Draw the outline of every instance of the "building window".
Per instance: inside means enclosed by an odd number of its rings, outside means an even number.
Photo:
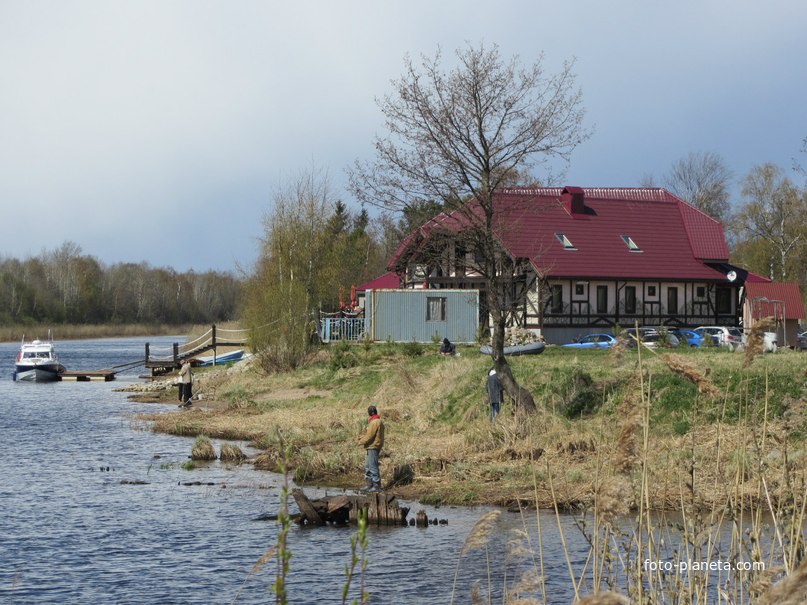
[[[667,310],[668,314],[678,314],[678,287],[669,287],[667,290]]]
[[[704,299],[706,296],[706,290],[705,286],[697,286],[696,289],[696,298],[700,299]]]
[[[455,275],[460,277],[466,275],[467,265],[467,251],[465,247],[458,243],[455,247]]]
[[[608,287],[604,285],[597,285],[597,314],[606,314],[608,311]]]
[[[563,313],[563,292],[562,285],[558,284],[551,285],[551,298],[550,302],[551,306],[550,308],[552,313]]]
[[[427,297],[426,302],[426,321],[446,321],[446,297]]]
[[[634,242],[630,236],[626,235],[620,235],[621,238],[631,252],[642,252],[641,248]]]
[[[636,286],[626,286],[624,291],[625,293],[625,313],[630,314],[636,314]]]
[[[555,236],[560,242],[566,250],[577,250],[575,246],[571,242],[563,233],[557,232],[556,231]]]
[[[656,286],[654,285],[650,285],[648,286],[647,287],[647,296],[652,298],[656,297]]]
[[[731,305],[732,291],[730,288],[718,287],[716,293],[716,309],[718,314],[727,314],[731,313],[732,303]]]
[[[581,283],[576,283],[575,286],[575,296],[585,296],[585,284]]]

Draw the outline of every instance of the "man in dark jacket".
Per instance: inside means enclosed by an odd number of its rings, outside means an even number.
[[[364,432],[357,438],[357,442],[364,447],[366,451],[365,472],[365,490],[372,492],[381,492],[379,464],[379,455],[384,443],[384,437],[385,427],[378,414],[377,408],[372,405],[368,407],[368,425]]]
[[[500,410],[500,406],[503,400],[503,388],[495,369],[493,367],[489,372],[486,385],[490,404],[490,419],[492,422]]]

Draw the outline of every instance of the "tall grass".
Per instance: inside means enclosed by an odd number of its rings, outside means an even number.
[[[725,436],[726,404],[731,395],[708,386],[703,372],[679,359],[667,359],[675,372],[689,376],[703,399],[722,396],[722,410],[712,427],[695,417],[687,445],[677,455],[677,468],[666,469],[677,477],[677,503],[669,510],[651,513],[649,491],[659,469],[652,469],[650,438],[653,429],[651,409],[658,394],[640,356],[632,386],[619,408],[616,447],[603,462],[591,505],[578,515],[575,526],[588,546],[588,553],[571,553],[560,519],[561,504],[554,489],[555,478],[561,469],[532,461],[536,500],[541,466],[552,496],[568,573],[568,591],[578,603],[726,603],[807,603],[807,545],[805,535],[806,491],[803,452],[789,452],[790,430],[801,425],[803,416],[786,409],[783,422],[774,422],[770,415],[771,382],[766,368],[761,399],[752,399],[748,373],[736,385],[744,404],[737,420],[742,430],[731,444]],[[543,585],[545,540],[558,541],[544,533],[538,514],[537,535],[531,536],[525,522],[524,529],[534,572],[543,581],[527,595],[517,586],[504,586],[502,604],[559,602],[557,596],[548,595]],[[698,446],[705,434],[714,442],[714,457],[722,460],[725,448],[739,446],[732,481],[726,483],[716,475],[704,478]],[[790,407],[803,406],[803,402],[790,400]],[[606,451],[605,443],[597,443],[597,451]],[[691,410],[694,416],[699,414],[698,402]],[[779,447],[771,451],[770,440],[775,440]],[[464,548],[457,563],[458,574]],[[508,570],[501,571],[506,583]]]

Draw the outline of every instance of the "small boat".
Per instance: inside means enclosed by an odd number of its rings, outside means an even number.
[[[215,365],[224,365],[228,363],[239,361],[246,357],[244,350],[241,349],[215,356]],[[212,366],[214,362],[214,357],[211,355],[207,356],[195,357],[196,363],[192,364],[201,367]]]
[[[535,342],[509,346],[504,347],[503,352],[505,356],[533,355],[542,353],[545,348],[545,343],[537,341]],[[492,347],[485,345],[480,348],[480,353],[487,355],[492,355]]]
[[[65,370],[64,366],[59,362],[54,348],[52,340],[45,341],[37,340],[26,342],[24,336],[15,363],[14,380],[42,382],[56,381]]]

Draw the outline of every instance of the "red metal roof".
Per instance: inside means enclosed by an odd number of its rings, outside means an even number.
[[[370,281],[356,287],[356,291],[363,291],[377,289],[397,289],[400,285],[400,280],[397,274],[393,272],[388,272]]]
[[[516,188],[499,190],[495,195],[495,233],[511,256],[529,259],[539,273],[554,277],[593,278],[714,280],[725,281],[725,274],[705,262],[727,263],[729,254],[722,228],[719,222],[662,189],[654,188],[569,188]],[[469,221],[457,211],[439,215],[411,234],[402,242],[390,261],[391,268],[435,228],[458,229]],[[574,249],[566,249],[557,234],[563,234]],[[638,250],[631,250],[624,238],[629,238]],[[573,204],[571,199],[582,194],[583,205],[578,197]]]
[[[772,282],[750,282],[746,281],[746,299],[751,302],[756,314],[760,317],[774,316],[784,313],[785,319],[805,319],[804,305],[798,283]],[[784,309],[775,302],[768,301],[782,301]]]

